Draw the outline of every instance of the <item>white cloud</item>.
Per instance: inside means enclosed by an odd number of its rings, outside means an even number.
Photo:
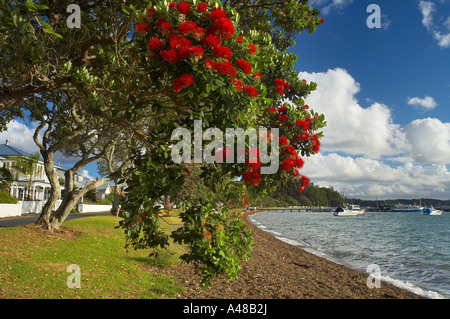
[[[81,171],[77,173],[82,176],[89,181],[92,181],[96,179],[90,175],[88,170],[84,169],[86,170],[81,170]]]
[[[410,162],[405,163],[399,166],[391,166],[382,161],[363,158],[354,158],[333,153],[326,155],[318,154],[306,160],[302,173],[311,178],[316,185],[327,187],[331,186],[336,190],[344,193],[347,197],[354,198],[374,199],[405,198],[417,198],[419,195],[423,197],[445,199],[449,198],[448,188],[450,187],[450,173],[446,166],[441,164],[425,165],[414,164]]]
[[[10,141],[10,145],[17,148],[29,153],[34,153],[39,150],[34,142],[33,137],[36,125],[31,125],[29,126],[22,122],[12,120],[8,125],[8,130],[0,133],[0,143],[6,143],[6,139]]]
[[[332,10],[339,10],[343,9],[355,1],[353,0],[311,0],[309,3],[310,6],[320,8],[321,13],[325,15],[329,15]]]
[[[360,86],[346,70],[338,68],[322,73],[309,73],[301,72],[300,77],[318,84],[317,89],[305,100],[315,111],[325,114],[327,125],[324,131],[324,138],[322,139],[323,149],[331,152],[338,151],[353,155],[361,155],[371,158],[377,158],[381,156],[400,154],[405,143],[404,135],[399,126],[392,122],[391,110],[385,105],[374,102],[369,108],[362,108],[355,96],[360,90]]]
[[[424,119],[419,119],[412,122],[405,128],[406,136],[410,148],[409,150],[410,156],[420,163],[435,163],[450,164],[450,123],[442,123],[439,119],[429,118]]]
[[[360,90],[360,86],[348,72],[342,69],[334,69],[321,73],[311,73],[301,72],[299,77],[318,83],[317,89],[306,99],[306,103],[317,112],[325,114],[328,125],[324,129],[324,136],[322,140],[322,153],[307,159],[302,173],[311,178],[312,181],[321,186],[332,186],[349,197],[370,198],[410,198],[420,196],[444,199],[449,199],[450,173],[446,165],[450,164],[450,123],[445,123],[435,118],[418,119],[403,127],[393,122],[391,111],[387,106],[370,99],[371,106],[365,109],[361,106],[355,96]]]
[[[426,28],[429,32],[433,33],[433,37],[438,41],[438,45],[443,48],[450,48],[450,32],[446,33],[442,31],[438,27],[435,22],[434,14],[437,10],[435,4],[430,1],[425,1],[421,0],[419,3],[419,8],[422,14],[422,23]],[[447,32],[450,28],[450,16],[444,23],[444,25],[447,29]]]
[[[411,105],[420,106],[424,108],[425,109],[430,110],[434,109],[437,105],[436,100],[435,102],[434,98],[428,96],[422,99],[418,97],[410,98],[408,100],[408,104]]]

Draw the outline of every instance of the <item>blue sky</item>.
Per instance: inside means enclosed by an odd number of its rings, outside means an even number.
[[[317,156],[307,159],[304,174],[310,177],[316,184],[333,187],[349,197],[370,198],[415,198],[419,196],[450,199],[450,175],[449,171],[450,155],[450,0],[411,1],[311,0],[310,4],[321,9],[325,22],[312,36],[304,34],[299,37],[296,46],[290,50],[299,56],[296,68],[304,79],[318,83],[318,89],[307,99],[307,103],[315,110],[325,114],[328,121],[321,153]],[[369,4],[377,4],[381,12],[381,29],[369,28],[366,21],[373,12],[366,12]]]
[[[450,0],[396,0],[309,0],[311,5],[321,10],[325,22],[313,35],[303,34],[297,40],[297,44],[290,50],[299,56],[296,68],[302,78],[318,83],[318,88],[306,101],[313,109],[325,115],[328,122],[320,154],[307,159],[303,173],[320,186],[332,186],[349,197],[374,199],[431,197],[450,200]],[[10,139],[13,146],[30,151],[37,149],[32,140],[32,131],[19,122],[11,122],[8,132],[0,133],[0,140]],[[381,29],[369,29],[365,21],[372,14],[367,12],[369,4],[376,4],[381,8]],[[83,173],[92,178],[98,176],[96,165],[88,165]]]

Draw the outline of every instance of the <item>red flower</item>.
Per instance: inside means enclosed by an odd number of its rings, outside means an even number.
[[[207,5],[208,7],[207,3],[199,3],[197,6],[197,12],[206,12],[207,10]]]
[[[299,173],[299,170],[298,169],[294,169],[294,171],[292,173],[293,177],[298,177]]]
[[[249,50],[249,54],[252,55],[257,51],[256,46],[253,44],[249,44],[248,46]]]
[[[325,24],[324,23],[324,19],[322,17],[321,19],[321,25]]]
[[[298,191],[300,192],[300,193],[304,191],[304,189],[308,186],[310,181],[308,177],[304,176],[302,176],[300,180],[301,186]]]
[[[296,164],[295,159],[294,159],[290,157],[283,161],[280,167],[284,172],[290,171]]]
[[[252,171],[248,170],[244,171],[243,174],[243,179],[246,184],[248,184],[256,186],[260,183],[261,179],[261,171],[258,169],[253,169]]]
[[[231,79],[231,82],[234,83],[236,88],[238,92],[242,92],[243,88],[243,85],[241,80]]]
[[[148,28],[146,24],[142,23],[138,23],[136,26],[136,32],[148,32]]]
[[[283,150],[282,155],[298,156],[298,155],[295,149],[292,145],[289,145]]]
[[[242,36],[238,36],[237,41],[238,43],[242,44],[244,37]]]
[[[193,46],[189,48],[190,53],[193,54],[198,57],[202,57],[202,56],[204,52],[203,48],[199,46]]]
[[[229,15],[219,7],[217,7],[213,9],[210,14],[210,19],[213,23],[214,22],[221,19],[228,18],[229,18]]]
[[[163,21],[157,25],[160,29],[162,33],[167,32],[171,32],[172,30],[172,25],[168,22]]]
[[[222,62],[218,62],[214,63],[214,68],[218,73],[219,74],[231,74],[233,69],[232,67],[232,63],[229,61],[224,61]]]
[[[256,159],[249,160],[251,159],[246,160],[246,163],[247,167],[251,168],[256,169],[260,168],[262,163],[261,162],[257,157]]]
[[[275,90],[276,93],[281,95],[284,94],[284,90],[283,86],[279,85],[276,85]]]
[[[282,136],[279,139],[279,145],[285,146],[289,145],[290,142],[289,141],[286,137]]]
[[[190,7],[188,3],[186,2],[180,2],[177,6],[177,11],[178,9],[179,13],[187,15],[190,11]]]
[[[166,61],[171,64],[176,63],[178,60],[178,53],[173,49],[170,50],[160,51],[160,54],[162,58]]]
[[[147,15],[148,17],[152,17],[156,12],[155,8],[151,7],[147,9]]]
[[[241,59],[236,62],[236,66],[240,69],[246,74],[250,74],[252,69],[251,65],[246,61],[243,59]]]
[[[192,31],[193,30],[197,28],[197,24],[195,22],[191,21],[187,21],[179,25],[178,30],[181,35],[185,35]]]
[[[227,47],[221,45],[217,45],[214,49],[214,51],[213,52],[215,57],[219,58],[230,59],[232,56],[232,50]]]
[[[261,73],[259,72],[253,75],[256,79],[257,81],[261,81],[262,77]]]
[[[304,141],[306,141],[308,139],[309,135],[309,133],[307,132],[302,133],[300,134],[300,138]]]
[[[318,154],[317,153],[319,152],[321,144],[317,135],[315,134],[313,137],[313,149],[314,153]]]
[[[194,84],[195,82],[195,80],[193,76],[189,74],[183,74],[182,76],[174,80],[174,89],[176,92],[180,92],[182,89],[190,86]]]
[[[162,45],[162,43],[160,39],[156,37],[154,37],[148,41],[148,47],[150,51],[155,51],[161,47]]]
[[[248,96],[252,97],[256,97],[258,96],[258,92],[257,89],[249,85],[246,85],[244,88],[244,94],[245,92]]]
[[[285,114],[281,114],[280,116],[279,114],[279,118],[284,122],[288,121],[287,120],[287,116]]]
[[[190,174],[190,172],[188,168],[183,168],[183,171],[188,174]]]
[[[169,6],[170,9],[172,9],[176,8],[176,3],[174,2],[170,2],[168,6]]]
[[[295,160],[296,162],[295,166],[299,169],[301,169],[304,165],[304,161],[301,157],[297,157]]]
[[[228,39],[234,36],[235,28],[230,19],[226,18],[224,18],[222,19],[216,20],[213,25],[214,28],[218,29],[220,33],[224,38]]]
[[[298,119],[296,122],[296,125],[303,130],[306,131],[309,129],[310,123],[311,122],[310,118],[305,118],[305,120]]]
[[[285,106],[283,106],[279,108],[278,111],[280,113],[287,113],[287,107]]]
[[[269,108],[269,111],[268,111],[270,115],[276,115],[277,110],[273,107]]]
[[[215,62],[208,58],[206,58],[205,64],[206,68],[212,70],[214,67],[215,69]]]
[[[220,37],[217,35],[210,34],[205,38],[204,43],[207,47],[213,48],[219,45],[220,45],[221,41]]]

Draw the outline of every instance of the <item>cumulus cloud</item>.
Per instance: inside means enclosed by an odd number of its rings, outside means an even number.
[[[438,105],[434,99],[434,98],[428,96],[422,99],[418,97],[410,98],[408,100],[408,104],[411,105],[420,106],[425,109],[427,110],[431,110],[435,108]]]
[[[405,128],[406,136],[409,146],[409,153],[417,162],[424,163],[435,163],[450,164],[450,123],[442,123],[439,119],[431,118],[427,118],[425,119],[419,119],[412,122]]]
[[[377,158],[381,156],[398,154],[402,151],[405,141],[405,137],[399,126],[393,123],[390,109],[385,105],[375,102],[368,108],[361,107],[355,96],[360,90],[360,84],[345,70],[338,68],[322,73],[312,73],[300,72],[300,77],[318,84],[318,88],[305,100],[315,111],[325,114],[327,123],[322,141],[323,147],[326,151],[338,151],[353,155],[361,155],[371,158]]]
[[[435,40],[437,40],[439,46],[443,48],[450,48],[450,32],[448,32],[450,28],[450,17],[442,24],[446,27],[446,31],[441,30],[436,24],[436,20],[434,16],[435,12],[437,11],[435,3],[429,1],[425,1],[421,0],[419,3],[419,8],[422,14],[422,23],[428,31],[432,33]]]
[[[361,106],[355,96],[360,90],[360,86],[347,71],[339,68],[320,73],[300,72],[300,77],[318,84],[317,89],[306,99],[306,103],[317,112],[325,114],[327,124],[322,141],[322,153],[307,159],[302,174],[310,177],[312,181],[321,186],[332,186],[349,197],[364,198],[408,198],[417,197],[420,191],[422,197],[449,199],[448,189],[450,185],[450,173],[446,165],[450,164],[450,124],[434,118],[418,119],[404,126],[394,124],[390,108],[371,99],[367,101],[372,104],[367,109]],[[430,102],[426,99],[411,100],[411,102],[424,101]]]
[[[333,153],[327,155],[319,154],[310,158],[306,162],[302,173],[312,179],[316,185],[324,187],[331,187],[351,198],[381,199],[398,198],[411,198],[421,196],[430,198],[448,199],[448,189],[450,185],[450,173],[446,166],[441,164],[424,165],[407,162],[397,166],[388,164],[382,161],[364,158],[354,158]]]

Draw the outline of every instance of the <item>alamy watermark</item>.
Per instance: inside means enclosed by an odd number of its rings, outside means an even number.
[[[72,264],[68,266],[66,271],[72,274],[68,276],[68,277],[66,281],[67,287],[72,289],[74,288],[78,289],[81,288],[81,271],[80,266],[79,266],[75,264]]]
[[[171,157],[174,162],[178,164],[185,163],[200,163],[204,162],[209,163],[236,163],[246,163],[246,153],[249,154],[249,163],[256,163],[259,158],[261,165],[261,174],[276,174],[279,168],[279,128],[273,128],[269,131],[265,128],[260,128],[258,132],[255,128],[249,128],[245,130],[242,128],[227,128],[225,133],[221,130],[217,128],[208,128],[203,132],[202,120],[194,120],[194,135],[193,139],[189,130],[185,128],[177,128],[172,133],[171,140],[180,141],[172,147],[171,153]],[[203,140],[212,140],[212,141],[203,148]],[[248,138],[249,144],[249,148],[248,152],[246,150],[246,138]],[[268,151],[268,140],[270,140],[270,154]],[[227,155],[223,156],[217,154],[223,154],[225,150]],[[235,150],[235,140],[237,145],[236,153]],[[192,155],[192,145],[194,150],[193,158]],[[269,164],[266,166],[262,165]]]
[[[367,287],[370,289],[377,288],[381,288],[381,279],[380,281],[381,275],[381,267],[376,264],[372,264],[367,267],[367,268],[366,272],[370,274],[368,278],[367,279]]]

